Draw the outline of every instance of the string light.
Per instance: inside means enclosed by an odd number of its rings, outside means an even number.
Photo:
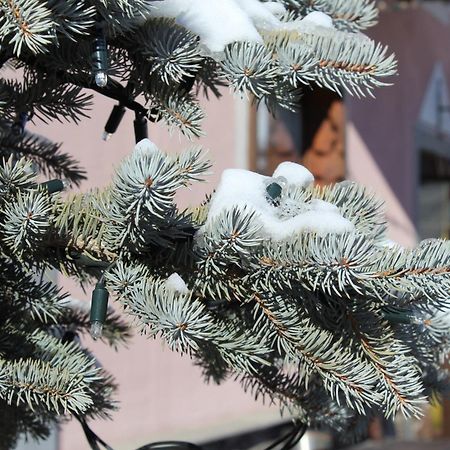
[[[108,62],[108,51],[107,44],[104,32],[104,25],[97,22],[96,29],[96,36],[93,42],[92,49],[92,68],[95,82],[98,87],[105,87],[108,82],[108,77],[107,73],[109,65]]]
[[[49,194],[53,194],[65,190],[70,185],[68,181],[66,180],[54,179],[41,183],[39,186],[46,190]]]
[[[412,324],[418,326],[420,331],[425,331],[427,324],[427,319],[426,315],[422,312],[417,310],[414,311],[397,309],[395,308],[389,308],[387,307],[382,310],[385,319],[394,324]]]
[[[31,119],[32,115],[27,113],[28,112],[22,112],[18,114],[18,116],[16,122],[14,122],[11,128],[12,128],[12,133],[17,136],[19,136],[23,134],[24,133],[27,122]]]
[[[277,204],[281,196],[283,188],[286,186],[287,182],[286,178],[282,177],[273,178],[269,179],[266,183],[266,188],[267,198],[272,204]]]
[[[126,111],[125,107],[119,103],[119,104],[114,106],[106,124],[104,130],[102,137],[103,141],[108,141],[111,137],[117,130],[123,118]]]
[[[148,127],[147,118],[145,114],[140,112],[136,112],[135,120],[134,121],[134,125],[135,137],[136,143],[138,143],[142,140],[148,138]]]
[[[106,320],[108,307],[109,293],[102,278],[96,285],[92,295],[90,315],[90,333],[93,339],[96,340],[102,337],[103,329],[104,324]]]

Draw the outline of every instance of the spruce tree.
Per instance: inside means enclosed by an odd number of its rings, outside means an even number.
[[[123,315],[131,316],[141,332],[164,339],[171,349],[192,358],[202,368],[206,379],[219,383],[229,377],[238,378],[245,390],[274,402],[299,424],[291,443],[308,427],[329,427],[347,439],[362,436],[372,415],[419,417],[422,405],[444,390],[448,377],[442,365],[449,351],[449,330],[444,315],[450,300],[450,243],[443,240],[428,240],[412,250],[388,244],[381,202],[360,186],[346,182],[323,188],[314,187],[312,175],[299,165],[282,164],[271,178],[239,170],[226,170],[217,191],[196,209],[178,210],[174,193],[200,180],[210,165],[197,147],[174,157],[167,154],[146,139],[148,122],[162,121],[194,140],[201,134],[202,113],[197,100],[198,93],[218,96],[223,85],[275,110],[279,107],[295,109],[302,89],[317,86],[361,97],[388,83],[396,70],[395,56],[360,32],[377,22],[376,2],[368,0],[286,0],[282,1],[236,0],[4,0],[0,2],[0,60],[4,70],[0,86],[0,151],[4,160],[0,168],[0,322],[0,425],[3,448],[12,448],[20,434],[44,439],[52,425],[72,415],[81,422],[94,449],[101,443],[90,432],[86,420],[106,416],[114,406],[114,383],[81,342],[85,331],[113,346],[128,338],[129,330],[122,318],[107,309],[109,295],[123,305]],[[26,130],[26,122],[86,121],[93,90],[116,101],[104,137],[116,132],[126,108],[135,112],[136,147],[121,164],[107,189],[69,196],[60,195],[67,181],[77,185],[85,175],[73,158],[51,142]],[[87,286],[95,284],[91,312],[59,290],[48,274],[55,269]]]

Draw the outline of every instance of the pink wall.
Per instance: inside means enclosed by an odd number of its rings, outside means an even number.
[[[255,402],[249,394],[245,394],[237,383],[230,382],[221,387],[207,386],[203,383],[200,372],[187,358],[183,359],[163,346],[160,341],[149,341],[137,335],[130,344],[128,349],[122,347],[117,354],[100,343],[87,342],[106,369],[114,375],[119,385],[120,410],[113,415],[113,421],[99,421],[91,425],[114,449],[132,449],[158,439],[202,439],[216,435],[223,435],[233,429],[248,428],[277,417],[279,413]],[[80,126],[66,125],[39,126],[38,131],[56,141],[63,141],[65,150],[75,156],[88,171],[88,180],[81,187],[82,191],[107,185],[118,162],[134,148],[134,137],[132,125],[133,115],[127,112],[120,129],[107,144],[100,137],[113,103],[107,99],[96,97],[92,119],[83,121]],[[213,172],[206,183],[196,185],[182,193],[179,200],[183,205],[199,203],[207,192],[211,192],[223,169],[235,165],[235,148],[243,142],[236,142],[236,102],[226,90],[222,99],[204,102],[209,117],[204,124],[205,137],[194,143],[210,149],[209,156],[214,163]],[[192,144],[175,132],[170,137],[164,126],[150,124],[149,135],[164,151],[178,152]],[[83,450],[89,448],[77,423],[72,422],[62,428],[60,440],[62,450]],[[62,285],[76,297],[87,301],[89,295],[83,294],[71,281],[61,279]]]
[[[349,121],[356,130],[363,145],[370,153],[377,171],[372,178],[373,172],[358,164],[359,153],[365,151],[351,136],[347,148],[351,167],[355,179],[377,189],[380,173],[384,179],[386,185],[397,197],[399,204],[410,221],[414,221],[417,207],[415,144],[414,134],[426,88],[436,62],[441,62],[448,79],[450,80],[450,59],[449,54],[450,26],[439,20],[421,8],[381,13],[379,25],[370,30],[370,36],[376,40],[385,43],[397,55],[399,66],[399,75],[391,80],[395,86],[375,90],[376,99],[347,99]],[[396,221],[396,209],[388,211]]]

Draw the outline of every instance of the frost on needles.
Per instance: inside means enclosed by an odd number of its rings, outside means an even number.
[[[26,130],[26,122],[85,121],[93,101],[92,90],[114,101],[118,110],[131,109],[140,121],[162,121],[193,139],[201,134],[202,112],[197,97],[200,92],[220,96],[225,86],[271,108],[297,108],[301,89],[319,86],[361,97],[388,83],[396,70],[396,60],[384,45],[374,42],[362,33],[377,21],[376,2],[368,0],[286,0],[282,1],[232,0],[13,0],[0,2],[0,66],[8,68],[0,82],[0,349],[0,449],[12,449],[19,435],[44,438],[54,424],[73,416],[82,422],[107,415],[114,407],[114,384],[81,340],[89,328],[88,312],[47,278],[48,269],[56,269],[88,287],[100,279],[144,334],[162,337],[172,349],[189,356],[202,368],[206,379],[219,383],[230,376],[239,379],[246,391],[279,405],[283,411],[311,427],[332,427],[345,439],[361,436],[373,414],[418,416],[424,402],[443,391],[448,381],[443,362],[449,352],[449,326],[443,314],[449,309],[450,253],[448,241],[430,240],[411,250],[387,244],[381,203],[355,183],[341,183],[331,187],[315,188],[311,173],[298,165],[283,163],[271,177],[232,169],[225,171],[216,193],[198,208],[181,212],[174,201],[176,191],[202,179],[209,166],[198,147],[172,157],[144,139],[120,166],[107,189],[63,197],[53,191],[52,183],[39,183],[37,177],[62,178],[77,185],[86,175],[71,156],[62,152],[60,146]],[[110,312],[103,328],[103,340],[114,347],[128,337],[129,329],[119,316]],[[94,68],[101,63],[103,72],[98,85]]]

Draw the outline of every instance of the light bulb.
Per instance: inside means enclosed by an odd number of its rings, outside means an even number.
[[[270,202],[275,205],[278,205],[280,199],[282,194],[283,188],[287,185],[287,181],[285,177],[280,176],[275,178],[269,178],[265,180],[266,190],[266,196],[269,201]]]
[[[91,337],[95,340],[96,340],[102,337],[103,329],[103,323],[99,321],[93,321],[92,323],[91,321],[90,331]]]
[[[102,134],[102,140],[107,141],[109,141],[112,136],[112,133],[109,133],[105,131]]]
[[[105,126],[104,131],[102,138],[104,141],[108,141],[111,137],[117,130],[126,112],[126,108],[120,103],[113,107],[113,108]]]
[[[103,324],[105,323],[107,315],[108,302],[109,294],[106,288],[103,280],[101,279],[96,285],[95,289],[92,293],[92,297],[90,315],[90,321],[91,325],[90,332],[93,339],[96,340],[102,336]]]
[[[40,186],[46,190],[49,194],[54,194],[58,192],[61,192],[71,187],[71,184],[69,180],[65,179],[53,179],[55,180],[50,180],[46,182],[40,183],[39,187]]]
[[[64,188],[64,190],[67,190],[72,188],[72,182],[69,180],[64,178],[60,181],[62,181]]]
[[[95,74],[95,82],[97,86],[102,88],[106,86],[108,82],[108,76],[105,72],[101,71],[100,71]]]

